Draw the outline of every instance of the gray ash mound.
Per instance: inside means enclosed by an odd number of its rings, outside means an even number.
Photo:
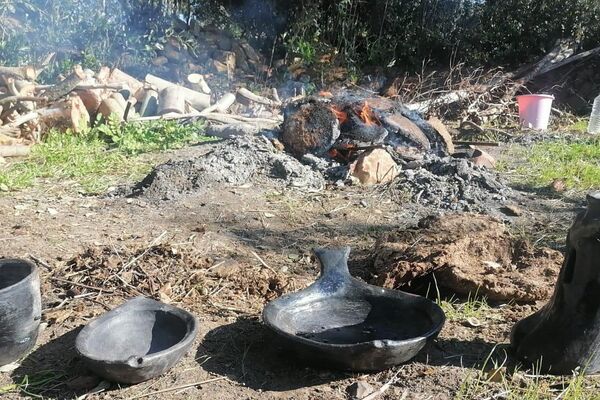
[[[208,153],[188,160],[167,162],[154,168],[148,176],[135,186],[132,195],[137,196],[141,195],[152,200],[166,200],[175,198],[179,195],[203,188],[211,187],[217,185],[239,186],[250,183],[259,183],[268,180],[277,186],[301,188],[307,190],[319,190],[325,186],[325,181],[322,175],[291,156],[276,149],[270,141],[263,136],[241,136],[222,141],[214,145],[213,149]]]
[[[284,188],[296,188],[307,191],[320,190],[328,186],[342,187],[352,183],[346,165],[341,165],[326,157],[306,155],[300,160],[277,149],[269,139],[263,136],[238,136],[212,145],[208,153],[179,161],[170,161],[154,168],[152,172],[132,189],[120,195],[141,196],[153,201],[168,200],[193,191],[230,186],[241,186],[249,183]],[[402,163],[402,170],[397,179],[391,184],[399,192],[408,194],[412,202],[434,209],[459,211],[494,212],[514,194],[495,172],[476,166],[464,159],[426,154],[421,160]]]
[[[454,158],[450,156],[442,157],[434,155],[427,155],[421,160],[408,163],[394,183],[399,190],[409,193],[413,202],[436,208],[457,211],[465,211],[488,212],[503,204],[513,195],[513,191],[504,183],[498,174],[484,167],[476,166],[466,159]]]

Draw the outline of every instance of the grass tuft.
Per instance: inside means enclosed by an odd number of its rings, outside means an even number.
[[[553,181],[557,179],[564,181],[569,189],[582,191],[600,187],[600,137],[594,137],[574,143],[569,143],[565,141],[537,143],[526,149],[522,147],[514,149],[507,156],[513,158],[525,158],[525,162],[516,167],[516,178],[517,183],[535,187],[546,187]]]
[[[118,181],[138,179],[148,172],[152,166],[135,156],[144,153],[183,147],[188,144],[212,139],[202,135],[203,126],[197,124],[181,125],[174,121],[160,121],[144,124],[121,124],[110,119],[107,123],[81,134],[53,131],[49,132],[44,142],[33,146],[29,158],[12,164],[0,171],[0,191],[13,191],[33,186],[39,179],[50,179],[56,181],[73,181],[83,193],[94,194],[102,192]]]

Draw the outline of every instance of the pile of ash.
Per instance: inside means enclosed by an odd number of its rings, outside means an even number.
[[[513,195],[512,191],[502,180],[498,174],[484,167],[475,165],[468,160],[449,156],[442,157],[428,153],[422,160],[410,162],[406,164],[393,184],[399,189],[410,194],[413,201],[420,204],[446,210],[484,212],[503,204]]]
[[[301,188],[307,190],[321,190],[325,185],[325,180],[321,174],[275,147],[270,140],[263,136],[240,136],[216,143],[208,153],[189,159],[181,161],[170,161],[157,167],[133,189],[133,195],[141,195],[152,200],[167,200],[175,198],[179,195],[203,188],[210,188],[216,185],[237,186],[268,180],[279,186]]]

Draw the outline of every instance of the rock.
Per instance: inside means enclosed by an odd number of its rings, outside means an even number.
[[[496,164],[496,159],[488,153],[484,151],[479,149],[475,149],[472,156],[471,161],[477,166],[482,166],[491,169],[495,168]]]
[[[507,205],[500,208],[501,212],[508,216],[517,217],[522,215],[523,214],[523,210],[517,206],[515,205]]]
[[[211,271],[216,277],[221,278],[227,278],[231,276],[235,275],[241,272],[241,268],[239,264],[236,260],[232,259],[226,259],[217,262],[211,269]]]
[[[351,167],[352,172],[352,176],[356,177],[362,185],[370,185],[389,182],[395,179],[399,172],[399,167],[388,152],[385,149],[378,148],[363,152]]]
[[[162,66],[168,63],[169,61],[167,57],[163,56],[158,56],[152,60],[152,64],[155,66]]]
[[[549,186],[550,190],[556,193],[560,193],[564,192],[567,188],[567,186],[565,181],[561,179],[554,179]]]
[[[347,392],[349,396],[353,399],[362,399],[374,392],[374,388],[368,383],[363,381],[357,381],[352,384],[347,388]]]
[[[443,144],[445,145],[445,149],[448,154],[453,154],[455,150],[451,134],[441,120],[436,117],[431,116],[427,121],[432,128],[437,132],[442,140]]]

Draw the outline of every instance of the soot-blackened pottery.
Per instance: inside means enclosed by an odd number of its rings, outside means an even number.
[[[551,300],[537,312],[518,322],[513,329],[511,340],[513,348],[518,356],[539,371],[557,374],[570,374],[576,369],[580,368],[582,373],[593,374],[600,372],[600,192],[588,194],[588,208],[577,216],[567,235],[566,256]]]
[[[0,259],[0,366],[8,364],[18,360],[33,348],[37,339],[41,317],[41,302],[39,274],[35,265],[29,261],[16,259]]]
[[[192,345],[197,333],[197,322],[195,317],[187,311],[143,297],[133,299],[90,322],[79,334],[76,340],[76,349],[86,362],[90,370],[111,381],[134,384],[154,378],[164,373],[176,364]]]
[[[361,371],[382,370],[410,360],[441,330],[445,321],[445,315],[439,306],[427,299],[419,296],[366,284],[352,277],[349,272],[347,264],[350,248],[322,249],[314,251],[321,264],[321,275],[308,289],[283,296],[267,305],[263,312],[264,323],[284,340],[291,350],[300,357],[315,364],[346,370]]]

